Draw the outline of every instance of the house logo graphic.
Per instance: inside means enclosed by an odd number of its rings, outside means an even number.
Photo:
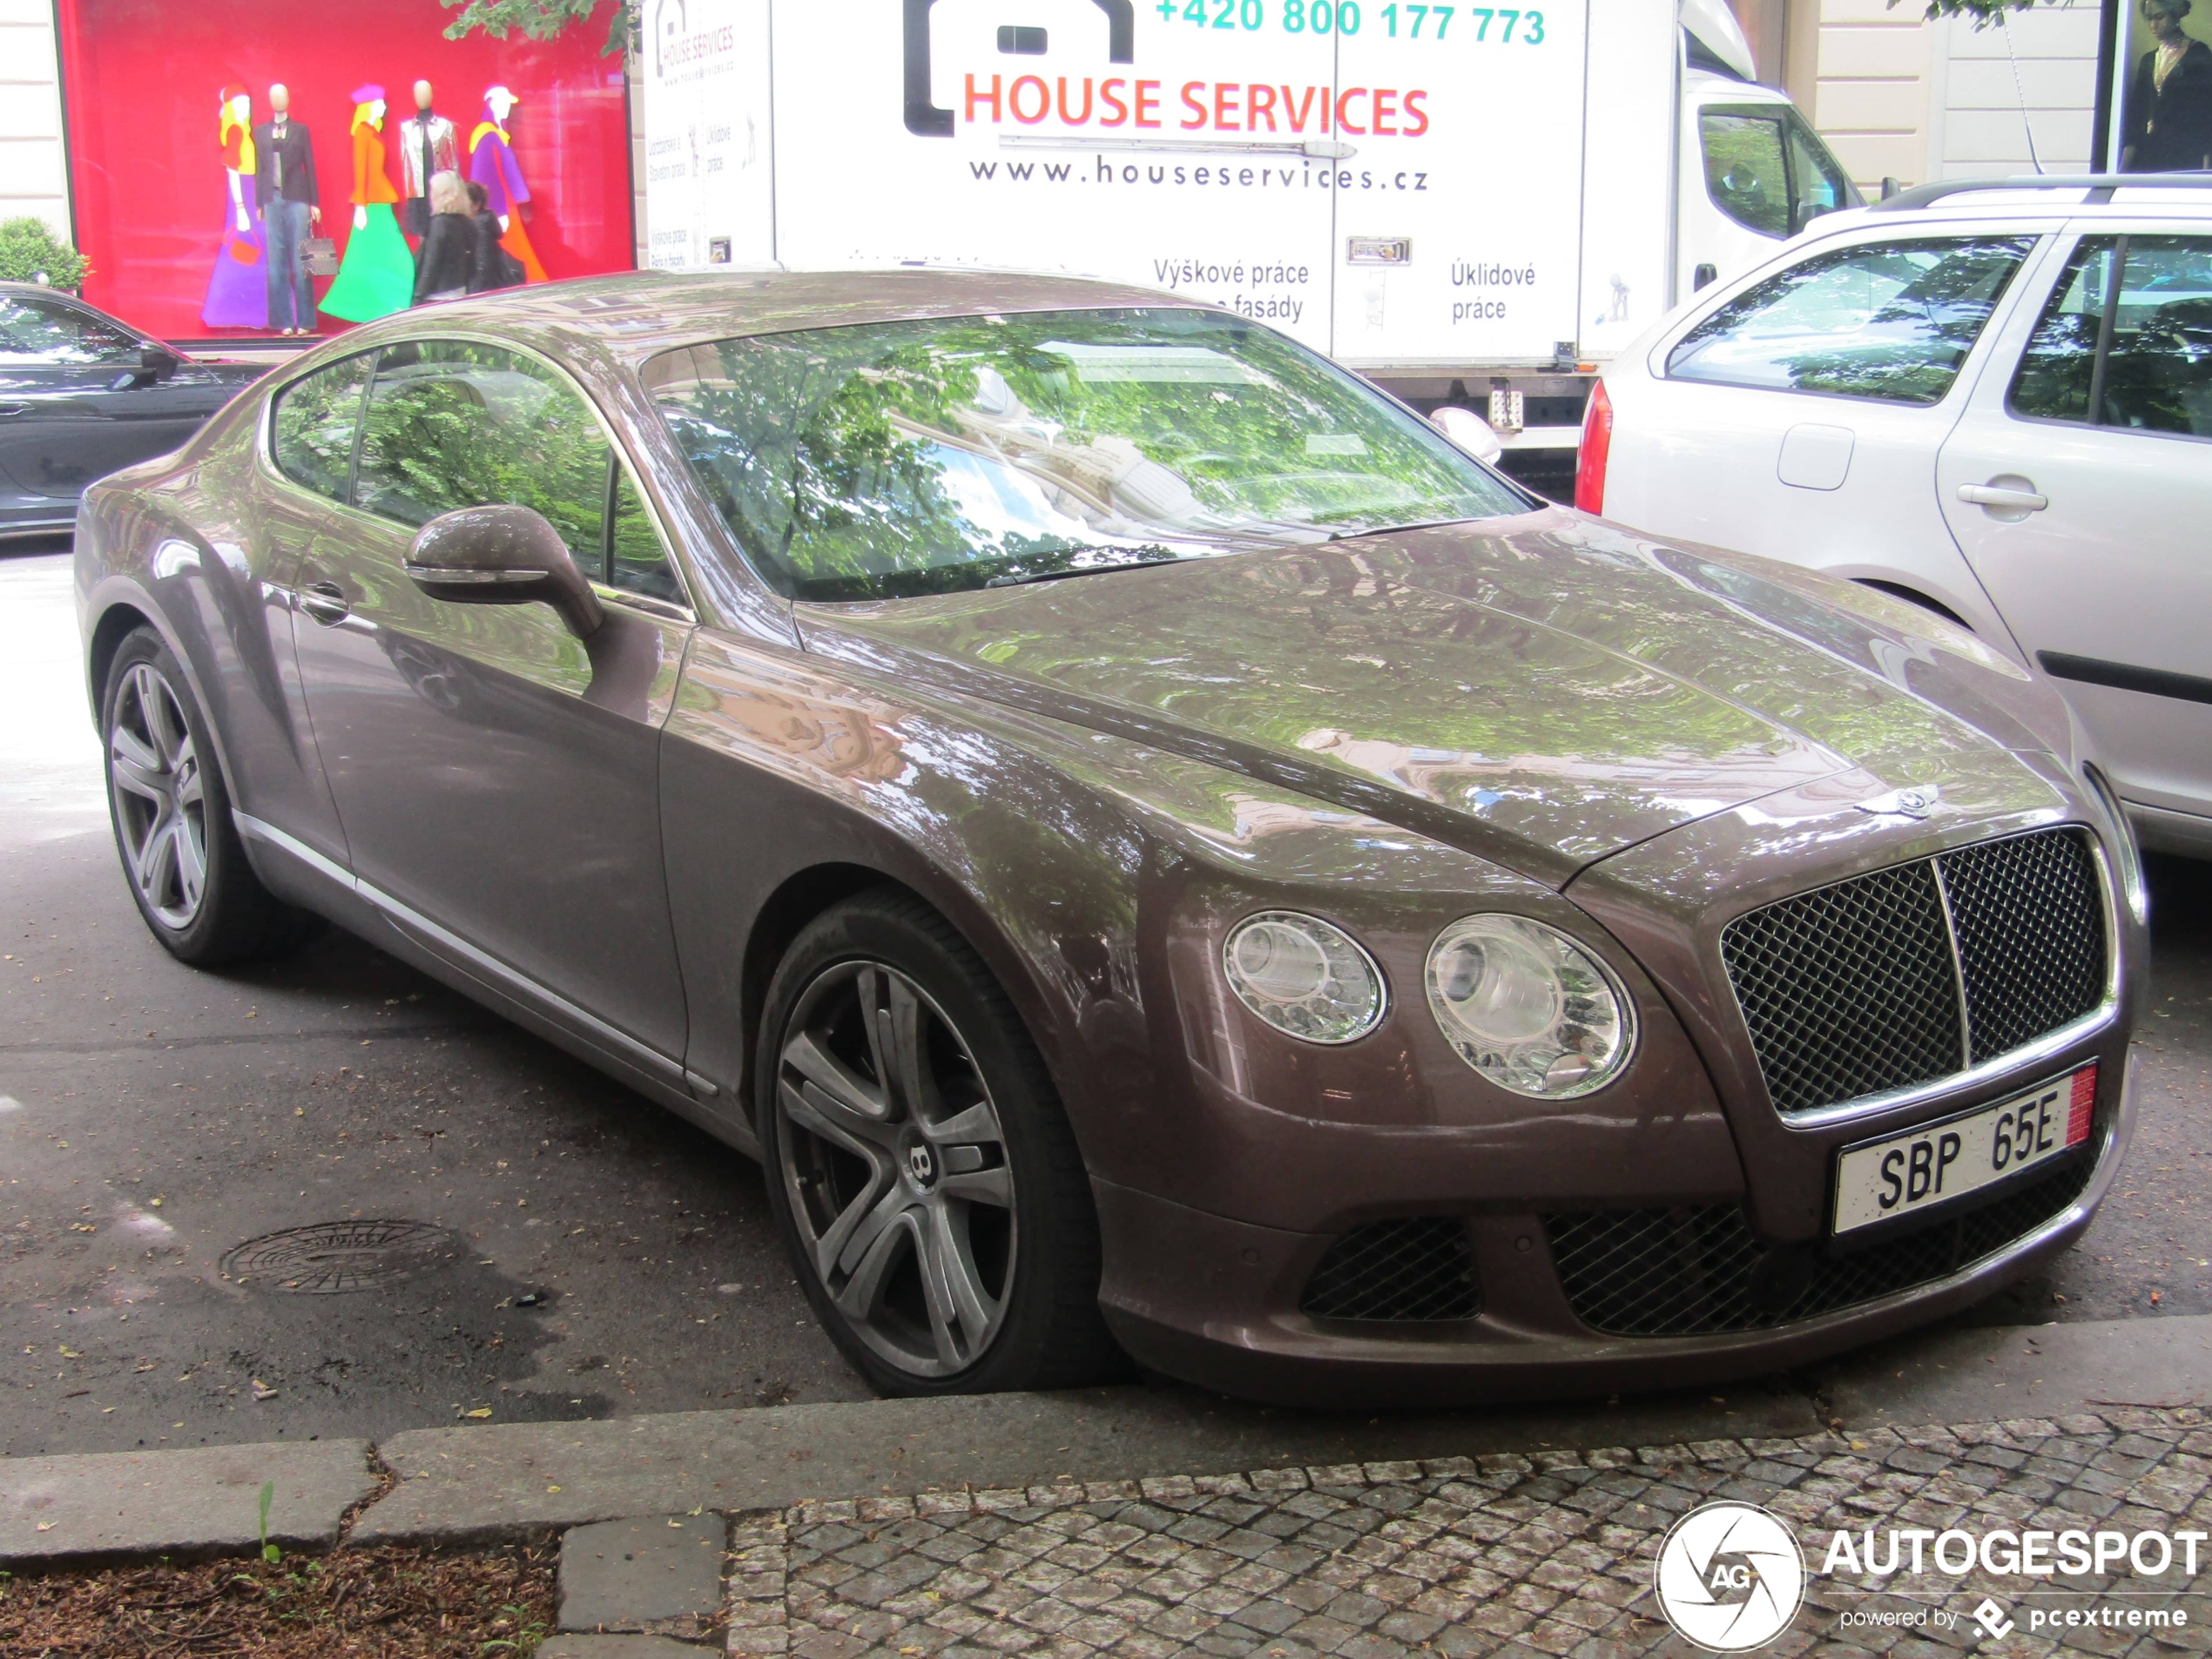
[[[909,132],[921,137],[952,137],[955,130],[954,112],[934,105],[932,86],[931,10],[936,0],[903,0],[904,123]],[[1109,62],[1117,64],[1134,64],[1134,0],[1091,0],[1109,18]],[[1047,49],[1046,31],[1040,27],[1008,24],[998,30],[1001,51],[1021,56],[1040,55]],[[683,0],[664,0],[664,3],[680,5]]]

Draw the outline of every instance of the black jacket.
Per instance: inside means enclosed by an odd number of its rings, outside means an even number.
[[[2193,39],[2161,90],[2155,80],[2155,48],[2141,56],[2132,84],[2126,111],[2123,144],[2132,152],[2125,165],[2133,172],[2202,171],[2212,166],[2212,48]]]
[[[412,303],[421,304],[431,295],[469,287],[470,221],[464,214],[443,212],[431,216],[429,227],[417,252],[417,276]]]
[[[496,216],[487,211],[474,214],[470,224],[468,289],[473,294],[510,286],[510,273],[504,268],[506,257],[499,246],[501,231]]]
[[[265,208],[278,199],[316,205],[317,193],[313,144],[307,128],[296,119],[288,119],[282,143],[278,142],[273,122],[257,125],[252,131],[256,158],[256,192],[258,203]]]

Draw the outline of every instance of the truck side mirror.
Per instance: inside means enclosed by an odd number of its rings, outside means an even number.
[[[555,528],[537,512],[518,504],[496,504],[460,509],[433,518],[419,529],[406,556],[406,573],[420,590],[434,598],[454,604],[517,604],[541,602],[552,605],[578,637],[590,638],[604,622],[600,604]]]

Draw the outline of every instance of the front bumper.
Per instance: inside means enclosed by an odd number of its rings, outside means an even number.
[[[1241,1396],[1296,1406],[1445,1406],[1696,1385],[1778,1371],[1893,1334],[1976,1302],[2062,1252],[2083,1231],[2115,1177],[2133,1130],[2135,1106],[2132,1071],[2097,1123],[2092,1172],[2076,1197],[2001,1247],[1948,1273],[1828,1314],[1756,1331],[1686,1337],[1615,1337],[1595,1332],[1576,1317],[1552,1260],[1543,1221],[1537,1214],[1479,1213],[1467,1224],[1483,1304],[1480,1316],[1447,1324],[1372,1325],[1312,1318],[1298,1310],[1302,1291],[1332,1238],[1256,1226],[1095,1180],[1106,1252],[1100,1300],[1111,1328],[1137,1361],[1177,1378]]]

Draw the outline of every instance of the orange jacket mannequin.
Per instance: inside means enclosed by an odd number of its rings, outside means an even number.
[[[354,186],[350,200],[358,206],[379,203],[388,204],[398,202],[399,197],[387,173],[387,147],[381,134],[373,125],[363,121],[354,129]]]

